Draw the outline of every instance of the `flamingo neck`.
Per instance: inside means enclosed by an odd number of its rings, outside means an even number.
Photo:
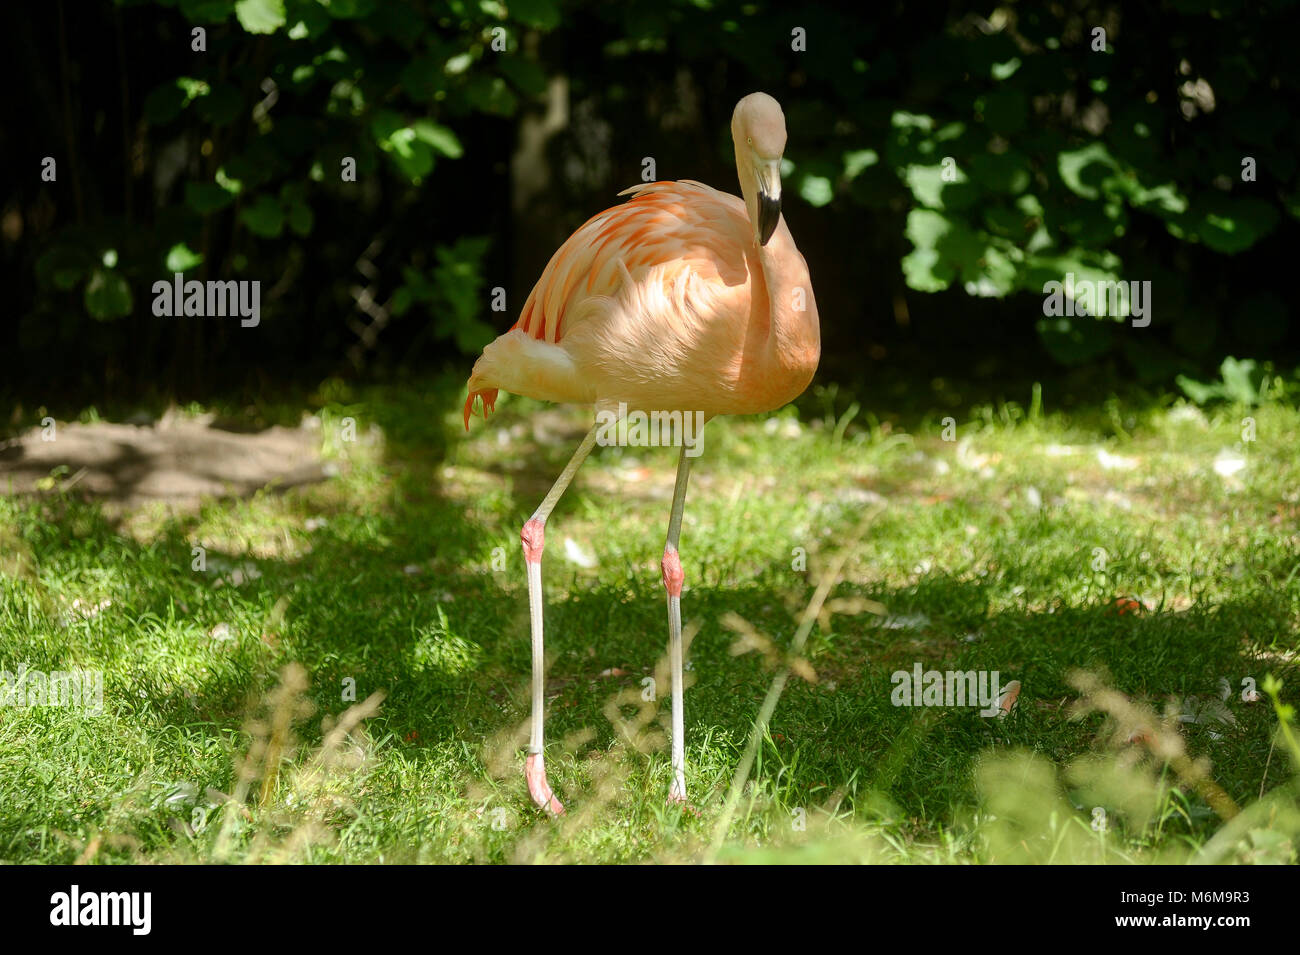
[[[753,282],[751,327],[765,336],[761,357],[755,356],[762,366],[774,408],[796,397],[810,382],[820,357],[820,334],[818,314],[807,267],[795,244],[783,214],[766,246],[759,244],[758,213],[758,182],[747,150],[743,150],[733,131],[736,163],[743,198],[751,229],[753,252],[762,275],[762,283]]]
[[[769,333],[766,345],[769,359],[783,369],[794,371],[815,369],[820,353],[820,332],[818,314],[807,267],[782,216],[767,246],[757,246],[757,255],[762,271],[766,293]]]

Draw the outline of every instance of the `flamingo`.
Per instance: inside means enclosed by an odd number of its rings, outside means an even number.
[[[694,414],[701,423],[719,415],[760,413],[777,409],[804,392],[821,357],[819,322],[808,269],[781,214],[780,167],[786,141],[785,117],[776,99],[758,91],[739,100],[730,122],[742,199],[691,180],[652,182],[623,191],[632,198],[591,218],[558,248],[533,288],[514,326],[487,346],[472,368],[464,410],[465,428],[479,399],[485,421],[501,389],[542,400],[593,405],[598,416],[631,411]],[[544,666],[541,567],[547,519],[598,439],[599,423],[588,432],[544,499],[521,528],[531,620],[531,733],[524,771],[530,798],[539,808],[559,816],[565,809],[548,783],[544,758]],[[672,704],[670,801],[686,803],[681,598],[684,576],[678,548],[692,455],[683,441],[660,571],[667,596]]]

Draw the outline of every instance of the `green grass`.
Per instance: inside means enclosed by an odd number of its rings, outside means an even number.
[[[712,421],[693,475],[682,539],[690,667],[686,703],[688,782],[697,815],[668,805],[666,622],[658,569],[676,460],[672,450],[598,448],[550,521],[544,573],[549,657],[548,770],[570,814],[555,822],[531,809],[521,774],[528,705],[527,595],[517,532],[582,436],[585,414],[504,396],[491,423],[460,432],[456,380],[352,390],[335,382],[309,401],[339,475],[314,488],[204,504],[199,513],[172,517],[153,507],[123,514],[52,491],[38,499],[0,499],[0,669],[103,671],[104,713],[49,707],[0,707],[0,859],[12,862],[305,861],[309,862],[700,861],[1098,862],[1295,861],[1300,825],[1295,749],[1282,735],[1266,677],[1282,679],[1281,700],[1295,700],[1300,612],[1300,412],[1281,401],[1257,409],[1107,406],[1071,416],[1000,404],[958,414],[948,442],[939,416],[878,423],[830,391],[771,417]],[[755,717],[815,586],[835,556],[847,559],[803,654],[817,681],[790,678],[728,830],[709,848]],[[923,668],[995,670],[1023,687],[1007,719],[984,719],[972,709],[893,707],[891,673]],[[1172,719],[1217,697],[1226,679],[1232,723]],[[778,648],[739,654],[734,613]],[[566,537],[599,563],[587,569],[565,558]],[[357,419],[358,442],[337,440],[342,417]],[[294,420],[299,407],[261,409],[267,419]],[[659,701],[643,701],[643,680],[658,674]],[[194,545],[206,548],[207,572],[192,570]],[[1261,687],[1258,703],[1241,699],[1244,679]],[[1244,416],[1255,419],[1255,441],[1240,442]],[[1078,671],[1125,695],[1117,703]]]

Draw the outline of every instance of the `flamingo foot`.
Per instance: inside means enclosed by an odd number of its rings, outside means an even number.
[[[698,818],[702,815],[699,809],[689,802],[686,796],[671,790],[667,800],[670,805],[679,806],[683,812],[687,812]]]
[[[525,774],[530,795],[535,805],[555,816],[563,815],[565,810],[562,804],[555,796],[547,780],[543,755],[539,753],[527,755],[525,766]]]
[[[679,805],[683,810],[692,814],[697,817],[701,817],[700,811],[688,801],[684,785],[677,780],[673,781],[667,800],[670,804]]]

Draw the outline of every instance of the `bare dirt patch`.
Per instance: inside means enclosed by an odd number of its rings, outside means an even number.
[[[319,457],[319,438],[307,429],[273,426],[254,433],[237,433],[214,426],[214,416],[185,417],[171,412],[156,422],[141,425],[101,422],[86,424],[57,422],[51,431],[39,427],[0,445],[0,494],[28,494],[56,488],[95,497],[129,508],[157,500],[182,508],[194,507],[205,497],[246,497],[263,488],[285,489],[324,480],[329,474]]]

